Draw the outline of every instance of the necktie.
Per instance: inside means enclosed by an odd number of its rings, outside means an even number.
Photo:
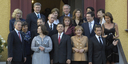
[[[37,16],[38,20],[40,18],[38,13]]]
[[[18,35],[21,42],[20,32],[18,32]]]
[[[89,24],[90,32],[91,34],[92,28],[91,22]]]
[[[58,44],[60,44],[60,39],[61,41],[60,36],[59,34],[59,36],[58,40]]]
[[[52,31],[52,25],[51,23],[50,28]]]
[[[102,37],[99,37],[100,44],[102,45],[101,39],[100,38]]]

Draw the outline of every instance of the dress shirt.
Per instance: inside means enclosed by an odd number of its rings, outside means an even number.
[[[51,28],[51,24],[48,19],[47,23],[48,21],[49,28]],[[52,31],[54,27],[54,26],[53,22],[52,25]]]
[[[39,18],[41,18],[41,17],[40,13],[33,12],[36,14],[37,18],[39,13]]]
[[[70,12],[68,15],[64,15],[70,17]]]
[[[104,24],[106,22],[104,18],[102,20],[102,24],[101,22],[100,20],[99,25],[101,23],[101,27],[103,23]]]
[[[53,23],[57,25],[59,22],[58,18],[56,21],[55,19]]]
[[[101,36],[95,35],[97,39],[99,42],[100,44],[100,41],[101,39],[101,41],[103,45],[103,41]],[[100,38],[100,39],[99,41],[99,36]]]
[[[59,40],[59,35],[60,35],[60,39],[61,39],[63,35],[63,31],[61,34],[59,32],[58,34],[58,38]]]
[[[20,37],[22,42],[22,39],[21,32],[16,29],[15,30],[19,38],[19,33],[17,32],[20,32]]]

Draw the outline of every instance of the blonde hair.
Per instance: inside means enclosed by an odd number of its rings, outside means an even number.
[[[51,12],[52,13],[56,11],[57,11],[58,15],[59,13],[59,9],[57,8],[53,8]]]
[[[83,32],[84,31],[82,27],[80,26],[76,26],[74,30],[75,31],[79,29],[83,30],[81,31]]]
[[[22,11],[19,9],[15,9],[13,13],[12,14],[12,18],[16,18],[16,14],[19,13],[21,14],[20,18],[22,18]]]

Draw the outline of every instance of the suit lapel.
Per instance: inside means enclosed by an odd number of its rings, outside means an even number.
[[[38,19],[35,13],[33,11],[33,14],[34,18]]]
[[[87,31],[89,32],[90,35],[90,31],[88,22],[86,23],[87,27]]]
[[[95,40],[97,43],[97,44],[101,46],[101,45],[95,35]]]
[[[64,39],[65,35],[63,32],[63,34],[59,45],[61,45]]]
[[[15,35],[18,39],[18,42],[19,40],[21,44],[22,43],[18,35],[14,29]],[[21,37],[22,37],[22,36],[21,35]],[[23,39],[22,38],[22,40],[23,40]]]
[[[56,34],[55,39],[56,37],[56,42],[55,42],[57,46],[59,46],[58,41],[58,34]]]

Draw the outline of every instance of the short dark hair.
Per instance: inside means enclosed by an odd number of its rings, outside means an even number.
[[[43,18],[39,18],[38,20],[37,18],[37,22],[39,20],[42,20],[42,22],[45,22]]]
[[[22,27],[27,25],[28,27],[28,23],[26,21],[22,23]]]
[[[95,11],[93,7],[87,7],[86,10],[86,12],[88,8],[91,9],[92,13],[93,12]]]
[[[95,17],[95,16],[94,12],[89,12],[86,14],[91,14],[91,17]]]
[[[47,29],[45,25],[40,25],[37,27],[41,27],[41,30],[44,35],[48,35],[48,33]]]
[[[113,23],[113,17],[111,13],[110,12],[106,12],[104,16],[104,19],[106,15],[107,16],[111,18],[111,23]]]
[[[103,28],[99,25],[97,25],[94,27],[94,31],[96,31],[96,28],[101,28],[101,29]]]
[[[105,10],[103,9],[99,9],[98,11],[97,9],[97,13],[100,11],[102,11],[102,13],[105,13]]]
[[[66,18],[70,20],[70,22],[69,27],[72,23],[71,18],[67,16],[66,15],[63,19],[63,24],[65,27],[64,21]]]
[[[60,25],[62,25],[64,27],[63,23],[58,23],[57,26]]]

